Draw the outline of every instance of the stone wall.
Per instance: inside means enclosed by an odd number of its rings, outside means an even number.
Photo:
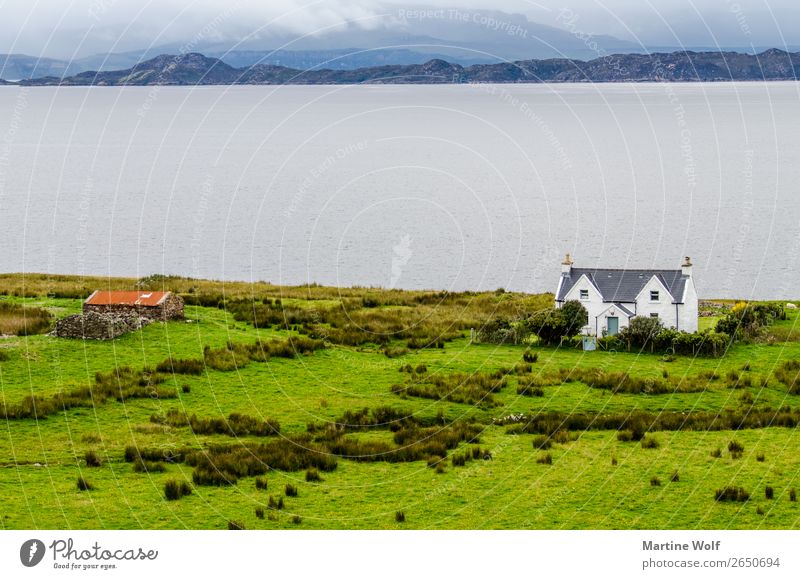
[[[166,297],[162,303],[156,306],[138,306],[122,304],[110,304],[104,305],[84,304],[83,309],[84,313],[93,312],[103,314],[108,314],[118,316],[131,316],[163,321],[168,320],[184,318],[184,301],[180,296],[170,293]]]
[[[103,313],[92,311],[71,315],[57,321],[52,335],[59,337],[106,340],[113,339],[131,331],[137,330],[153,322],[153,320],[133,314],[129,310],[122,314],[116,313]]]

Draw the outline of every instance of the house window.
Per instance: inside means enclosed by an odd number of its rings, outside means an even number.
[[[657,318],[659,317],[658,313],[650,313],[650,317],[653,318]]]
[[[580,299],[583,300],[588,300],[589,298],[589,294],[588,289],[581,289],[580,292]]]
[[[659,301],[659,291],[657,290],[651,290],[650,293],[650,300],[653,301]]]

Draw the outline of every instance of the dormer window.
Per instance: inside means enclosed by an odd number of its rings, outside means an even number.
[[[583,300],[588,300],[589,298],[589,294],[588,289],[581,289],[580,292],[580,299]]]
[[[651,290],[650,293],[650,301],[659,301],[659,291],[657,290]]]

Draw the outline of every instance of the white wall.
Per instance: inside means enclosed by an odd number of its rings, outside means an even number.
[[[664,327],[675,328],[679,323],[679,315],[678,311],[681,305],[672,304],[673,298],[665,286],[654,275],[645,285],[643,289],[637,297],[635,312],[637,316],[649,317],[651,313],[657,313]],[[659,292],[659,301],[650,301],[650,292],[654,290]],[[677,296],[679,300],[681,296]]]
[[[580,302],[588,312],[588,319],[589,323],[588,328],[590,334],[595,334],[595,318],[602,313],[602,311],[608,308],[609,304],[603,302],[602,296],[591,282],[584,276],[581,277],[564,297],[564,301],[576,300]],[[580,290],[588,290],[589,299],[580,299]],[[560,307],[561,303],[556,305]]]
[[[691,332],[696,332],[698,329],[698,298],[692,277],[686,283],[684,298],[684,304],[680,305],[679,316],[679,320],[678,329],[682,331]]]

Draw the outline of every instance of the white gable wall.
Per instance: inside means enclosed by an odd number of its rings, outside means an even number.
[[[595,334],[595,318],[601,314],[603,310],[607,309],[609,304],[603,302],[603,298],[597,289],[588,279],[584,274],[575,284],[566,295],[564,301],[576,300],[580,302],[588,312],[588,329],[591,334]],[[580,299],[581,290],[588,290],[588,299]],[[560,308],[560,302],[555,305]]]
[[[686,283],[683,300],[684,304],[679,304],[679,320],[678,329],[684,331],[692,333],[698,331],[698,298],[695,287],[693,282],[693,278],[690,277]]]
[[[606,335],[608,328],[608,317],[614,317],[618,318],[618,331],[620,332],[629,325],[630,319],[627,314],[614,304],[605,303],[604,308],[596,318],[590,318],[590,325],[592,325],[592,333],[598,336]],[[626,306],[629,310],[633,307]]]
[[[682,307],[681,304],[673,304],[673,298],[666,287],[662,284],[656,276],[652,276],[637,296],[635,308],[635,313],[637,316],[648,317],[653,313],[658,315],[664,327],[671,328],[677,327],[679,323],[679,318],[678,309]],[[651,291],[659,291],[659,299],[656,301],[650,299]]]

